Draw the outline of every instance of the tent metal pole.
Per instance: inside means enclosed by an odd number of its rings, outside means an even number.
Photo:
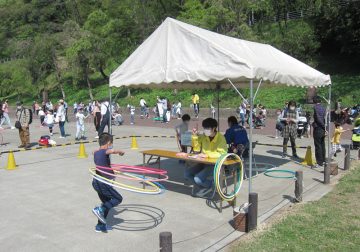
[[[253,79],[251,79],[250,82],[250,120],[249,139],[249,195],[252,191],[252,170],[253,152],[252,140],[253,118]]]
[[[254,95],[254,100],[255,100],[260,87],[262,83],[262,78],[261,78],[256,91]]]
[[[247,101],[244,97],[238,90],[234,84],[232,83],[230,79],[228,79],[229,83],[232,85],[235,90],[240,96],[243,100]]]
[[[109,89],[109,114],[110,112],[109,120],[109,124],[108,131],[109,129],[109,134],[112,134],[112,90],[110,86]]]
[[[220,110],[219,108],[220,100],[219,95],[220,89],[220,85],[218,82],[216,86],[217,90],[217,112],[218,128],[218,132],[220,132],[220,114],[219,116],[220,112],[219,114]]]
[[[328,165],[330,165],[331,159],[331,146],[330,135],[332,131],[331,130],[331,90],[332,92],[331,88],[332,84],[329,85],[328,98],[328,119],[327,117],[328,125],[328,132],[327,136],[328,140]]]

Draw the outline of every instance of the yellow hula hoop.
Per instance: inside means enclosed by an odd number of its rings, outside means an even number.
[[[137,187],[127,185],[110,179],[104,177],[100,175],[96,174],[96,168],[89,168],[89,172],[91,173],[93,178],[110,185],[117,187],[117,188],[126,190],[134,192],[149,194],[157,194],[161,193],[161,188],[154,183],[146,180],[141,181],[154,188],[155,189],[144,189]],[[126,174],[122,173],[122,175],[127,176],[133,178],[138,178],[137,176],[129,175],[131,174]]]
[[[215,165],[214,170],[214,179],[215,187],[219,195],[223,200],[228,201],[232,201],[240,191],[243,181],[243,163],[240,157],[237,155],[233,153],[228,153],[219,157]],[[223,164],[229,156],[232,156],[236,158],[239,164],[239,168],[238,180],[236,184],[234,186],[234,192],[230,194],[225,194],[222,189],[220,183],[221,171]]]

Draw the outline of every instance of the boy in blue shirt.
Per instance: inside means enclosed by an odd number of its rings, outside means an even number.
[[[237,153],[237,154],[242,155],[246,158],[248,156],[249,142],[248,136],[245,128],[239,125],[237,120],[235,116],[230,116],[228,119],[228,123],[229,129],[227,129],[224,136],[228,145],[230,145],[229,152]],[[241,148],[242,153],[238,153],[240,149]]]
[[[110,229],[106,224],[106,218],[111,208],[115,207],[122,202],[122,197],[113,187],[98,180],[94,178],[92,184],[93,187],[97,193],[102,203],[100,206],[94,208],[92,211],[98,218],[98,223],[95,228],[95,232],[102,232],[106,233]],[[120,150],[113,150],[113,136],[107,133],[102,133],[99,137],[99,141],[100,149],[94,153],[94,162],[97,167],[96,174],[97,174],[107,179],[112,180],[114,179],[114,176],[109,175],[102,173],[104,172],[114,174],[113,170],[103,169],[100,167],[111,167],[110,156],[112,154],[118,154],[123,157],[124,152]]]

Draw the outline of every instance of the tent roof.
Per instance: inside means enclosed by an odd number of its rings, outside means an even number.
[[[322,73],[269,45],[233,38],[190,25],[168,17],[110,76],[110,86],[120,86],[136,84],[183,82],[219,82],[228,78],[234,81],[241,81],[245,79],[261,79],[275,83],[302,86],[321,86],[331,84],[330,76]]]

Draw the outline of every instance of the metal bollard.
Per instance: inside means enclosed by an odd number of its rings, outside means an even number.
[[[303,187],[303,172],[301,171],[296,171],[295,177],[296,175],[295,188],[295,200],[296,202],[300,202],[302,201]]]
[[[161,232],[159,236],[160,240],[160,252],[172,252],[172,233],[170,232]]]
[[[258,194],[256,193],[249,193],[249,204],[250,204],[248,212],[248,230],[249,232],[257,228],[258,207]]]
[[[349,170],[350,166],[350,146],[346,146],[345,148],[345,152],[344,165],[344,170]]]
[[[329,184],[330,182],[330,164],[329,162],[325,164],[324,167],[324,184]]]

